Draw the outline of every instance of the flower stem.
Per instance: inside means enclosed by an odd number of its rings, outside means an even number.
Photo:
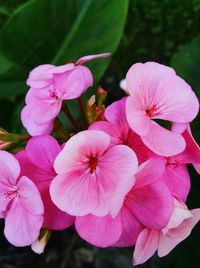
[[[72,124],[75,128],[76,129],[78,130],[79,128],[74,118],[73,117],[72,113],[70,111],[66,102],[64,102],[62,108],[62,110],[68,118]]]
[[[85,108],[84,104],[81,97],[79,97],[78,100],[79,105],[82,115],[82,117],[84,121],[86,127],[88,127],[89,124]]]
[[[70,137],[70,133],[66,130],[65,129],[62,124],[60,120],[59,120],[57,117],[55,121],[54,128],[55,132],[62,138],[65,139],[69,139]]]

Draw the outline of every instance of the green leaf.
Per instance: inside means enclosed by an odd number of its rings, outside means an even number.
[[[178,52],[173,55],[171,62],[172,67],[175,69],[178,74],[179,75],[183,78],[191,85],[198,96],[200,99],[200,36],[197,36],[196,38],[191,41],[191,42],[184,46],[179,49]]]
[[[37,65],[46,63],[63,64],[69,59],[75,60],[84,55],[106,52],[114,52],[116,49],[121,37],[128,9],[128,0],[103,0],[99,1],[93,0],[31,0],[18,8],[3,27],[0,33],[0,97],[11,95],[17,95],[26,90],[25,81],[30,70]],[[109,64],[110,58],[93,61],[89,64],[95,76],[96,82],[98,82]]]

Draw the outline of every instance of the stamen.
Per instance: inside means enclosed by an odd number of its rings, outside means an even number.
[[[97,158],[92,156],[92,157],[89,158],[89,165],[91,175],[94,171],[95,171],[97,166],[98,160]]]
[[[56,91],[54,90],[49,90],[50,96],[52,98],[57,101],[59,100],[59,98]]]
[[[153,114],[154,116],[157,111],[156,105],[153,105],[151,108],[147,109],[146,108],[146,113],[150,118],[151,116],[152,118]]]
[[[167,161],[167,166],[169,166],[173,168],[177,168],[179,165],[179,161],[178,160],[173,158],[174,157],[165,157]]]

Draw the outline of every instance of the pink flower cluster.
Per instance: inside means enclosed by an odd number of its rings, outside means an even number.
[[[14,155],[5,151],[0,151],[0,216],[5,219],[5,226],[4,233],[8,241],[16,246],[24,246],[33,245],[34,250],[39,252],[40,229],[57,230],[62,230],[74,225],[79,236],[93,245],[100,247],[135,247],[133,255],[133,264],[137,265],[146,262],[156,251],[159,257],[167,255],[173,248],[187,237],[200,219],[200,208],[189,210],[185,204],[190,188],[190,180],[187,165],[192,164],[200,174],[200,149],[193,138],[189,125],[197,115],[199,108],[198,100],[190,86],[169,67],[154,62],[140,63],[134,64],[129,70],[123,84],[129,95],[105,108],[103,104],[98,105],[94,96],[90,100],[88,105],[84,105],[86,117],[93,114],[92,118],[86,118],[89,123],[84,129],[71,132],[69,136],[64,140],[59,131],[55,127],[55,123],[64,104],[69,100],[79,98],[93,83],[93,77],[91,71],[83,64],[89,60],[106,57],[110,54],[104,54],[87,56],[80,59],[75,63],[68,63],[62,66],[42,65],[31,71],[27,83],[30,87],[26,97],[26,104],[21,114],[21,119],[30,136],[24,149],[19,151]],[[101,89],[100,94],[106,93]]]

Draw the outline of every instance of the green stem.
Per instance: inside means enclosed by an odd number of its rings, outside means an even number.
[[[89,124],[85,109],[85,107],[81,97],[79,97],[78,100],[79,105],[82,115],[84,122],[86,127],[88,127]]]
[[[68,118],[72,124],[75,128],[77,131],[79,128],[74,118],[73,117],[72,113],[70,111],[66,102],[64,102],[62,108],[62,110]]]
[[[66,130],[65,129],[62,124],[60,120],[57,118],[56,118],[54,126],[55,131],[61,138],[65,139],[69,139],[70,137],[70,133]]]

